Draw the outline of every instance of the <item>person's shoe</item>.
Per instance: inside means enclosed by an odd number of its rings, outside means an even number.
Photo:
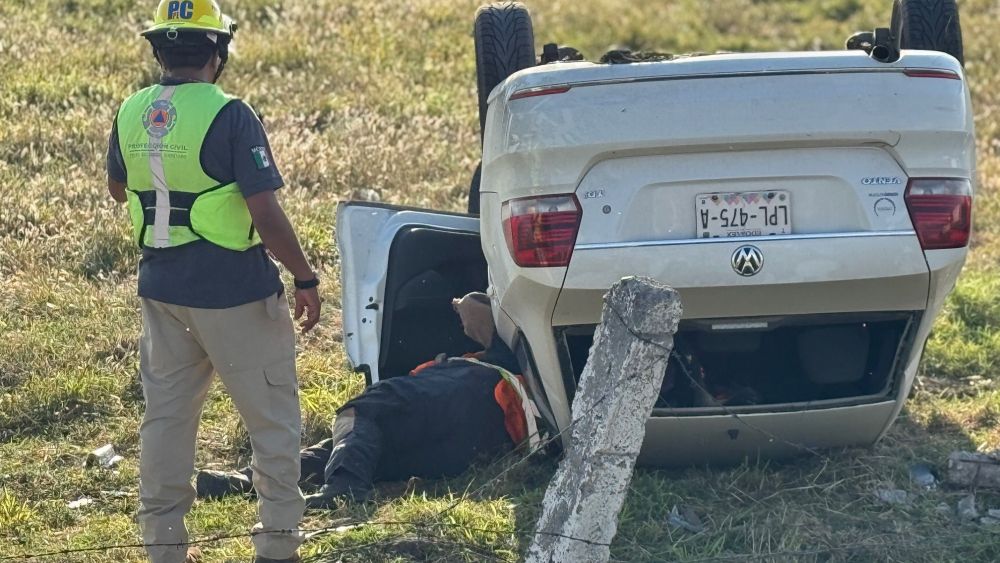
[[[277,559],[269,558],[261,556],[256,556],[254,559],[254,563],[298,563],[302,561],[300,556],[297,553],[292,556],[288,558],[282,559]]]
[[[201,548],[197,547],[188,548],[185,560],[185,563],[200,563],[203,561]]]
[[[198,498],[207,499],[218,499],[228,495],[237,494],[247,494],[252,492],[253,486],[249,478],[239,472],[224,472],[208,470],[200,470],[196,478],[196,493]]]
[[[335,508],[339,500],[343,498],[338,496],[325,494],[321,491],[310,495],[305,495],[305,505],[306,509],[319,509],[330,510]]]
[[[317,493],[305,496],[306,509],[332,509],[336,508],[338,503],[346,501],[360,503],[365,503],[371,501],[374,492],[369,488],[358,486],[352,486],[345,484],[336,482],[333,484],[324,485]]]

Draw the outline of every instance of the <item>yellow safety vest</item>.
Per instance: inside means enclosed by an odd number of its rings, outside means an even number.
[[[205,172],[201,164],[201,150],[212,123],[225,106],[234,100],[213,83],[187,83],[173,86],[155,85],[137,92],[124,102],[117,116],[118,135],[126,170],[128,207],[135,242],[143,247],[160,248],[176,247],[203,239],[230,250],[243,251],[260,244],[246,202],[235,183],[221,184]]]

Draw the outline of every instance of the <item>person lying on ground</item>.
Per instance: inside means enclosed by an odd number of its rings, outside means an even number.
[[[471,357],[455,358],[440,357],[413,370],[410,377],[396,377],[377,382],[338,409],[332,429],[332,437],[301,451],[301,487],[319,490],[305,499],[309,508],[328,508],[339,498],[361,501],[369,499],[375,482],[404,480],[412,477],[429,478],[452,477],[462,473],[477,459],[497,456],[523,442],[536,443],[538,438],[535,418],[533,406],[515,373],[519,370],[517,359],[496,332],[488,296],[476,292],[453,302],[466,334],[487,349]],[[229,494],[252,493],[252,469],[245,468],[237,472],[200,471],[197,478],[197,491],[200,498],[216,498]]]

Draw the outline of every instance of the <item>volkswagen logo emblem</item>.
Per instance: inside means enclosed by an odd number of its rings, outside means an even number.
[[[747,277],[757,274],[763,268],[763,255],[760,249],[751,245],[740,246],[732,255],[731,262],[732,267],[739,275]]]

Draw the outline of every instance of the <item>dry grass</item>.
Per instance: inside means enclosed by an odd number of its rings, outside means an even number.
[[[0,557],[32,551],[92,546],[138,539],[131,517],[136,507],[137,423],[141,408],[136,380],[138,319],[134,272],[138,255],[127,241],[125,213],[105,195],[103,166],[107,135],[116,107],[127,94],[157,78],[146,47],[136,36],[153,5],[125,0],[5,0],[0,3],[0,527]],[[938,502],[954,503],[959,492],[918,492],[909,506],[886,506],[873,501],[872,491],[887,481],[908,489],[907,464],[922,458],[940,465],[949,449],[1000,447],[1000,400],[995,371],[1000,360],[1000,322],[995,265],[1000,253],[1000,5],[994,0],[961,1],[979,138],[980,170],[976,238],[969,268],[928,349],[924,379],[902,420],[882,443],[870,450],[837,452],[788,464],[750,463],[731,469],[638,472],[612,553],[621,560],[734,560],[871,561],[991,561],[1000,559],[1000,546],[991,530],[937,513]],[[242,24],[237,56],[223,83],[262,111],[288,185],[281,195],[311,257],[322,269],[328,306],[321,330],[299,342],[307,441],[323,436],[334,407],[362,388],[361,378],[347,371],[340,343],[338,266],[331,235],[336,201],[372,191],[387,202],[459,210],[478,152],[470,27],[474,0],[232,0],[225,3]],[[888,20],[889,0],[680,0],[640,3],[617,0],[552,0],[532,3],[538,40],[572,44],[594,59],[612,43],[677,51],[835,49],[849,32]],[[539,459],[518,467],[443,518],[435,517],[452,497],[484,483],[500,469],[486,466],[450,482],[387,485],[378,504],[310,515],[310,527],[345,518],[419,522],[422,526],[367,527],[320,538],[307,549],[322,558],[358,561],[408,559],[515,560],[535,517],[553,462]],[[228,399],[213,391],[200,436],[199,465],[227,468],[247,461],[247,442]],[[245,531],[253,521],[253,505],[237,499],[196,505],[190,523],[196,536]],[[692,536],[664,524],[673,504],[689,504],[705,517],[708,530]],[[110,441],[127,459],[116,471],[91,471],[81,465],[87,451]],[[250,555],[248,540],[230,540],[207,547],[211,562]],[[137,549],[55,558],[59,561],[141,561]],[[98,501],[75,511],[66,505],[83,495]],[[1000,498],[986,496],[983,505],[1000,506]]]

